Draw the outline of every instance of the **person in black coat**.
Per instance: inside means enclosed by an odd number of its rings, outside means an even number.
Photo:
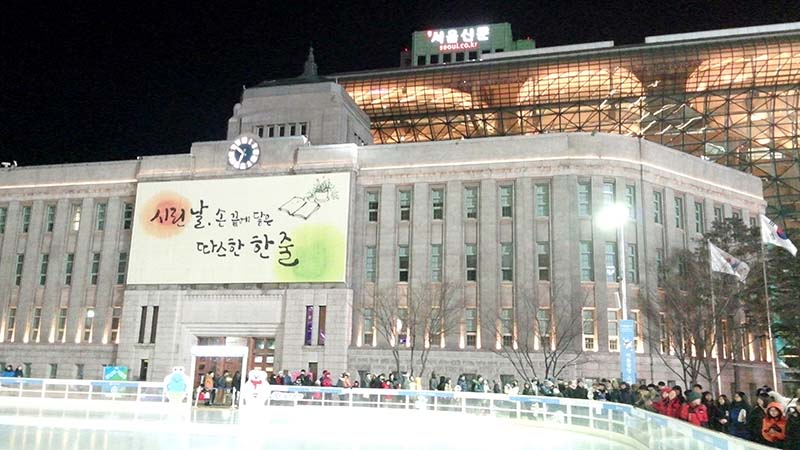
[[[789,450],[800,449],[800,414],[795,406],[787,409],[787,421],[785,437],[783,444],[784,444],[784,449]]]
[[[731,417],[730,415],[731,405],[726,395],[720,395],[716,403],[712,414],[709,414],[710,428],[716,431],[728,434],[729,432]]]
[[[623,381],[619,385],[619,390],[617,396],[617,403],[632,405],[635,403],[635,396],[628,383]]]
[[[752,442],[764,445],[768,445],[762,434],[762,430],[763,420],[766,415],[766,408],[771,399],[766,393],[762,393],[757,396],[756,404],[747,416],[747,423],[748,433]]]

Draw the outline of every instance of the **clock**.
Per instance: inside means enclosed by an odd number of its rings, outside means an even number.
[[[252,138],[245,136],[241,136],[235,140],[233,144],[229,148],[228,157],[228,161],[231,166],[236,169],[243,170],[251,168],[258,160],[260,155],[260,148],[258,143]]]

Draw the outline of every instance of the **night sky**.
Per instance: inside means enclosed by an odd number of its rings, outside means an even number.
[[[166,7],[154,4],[175,2],[138,2],[129,7],[105,1],[101,7],[78,6],[81,2],[49,3],[6,1],[0,7],[0,161],[16,160],[22,165],[129,159],[142,155],[187,153],[192,142],[224,139],[227,121],[243,89],[264,80],[297,76],[301,72],[309,44],[313,43],[320,74],[395,67],[399,65],[399,52],[409,45],[414,30],[510,21],[516,38],[533,37],[538,47],[610,40],[618,45],[642,43],[645,36],[800,21],[797,1],[604,2],[600,1],[404,2],[345,2],[263,1],[240,5],[225,0],[206,7],[202,1]]]

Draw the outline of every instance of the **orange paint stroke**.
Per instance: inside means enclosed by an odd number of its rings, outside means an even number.
[[[191,226],[191,202],[184,197],[174,192],[168,191],[161,191],[156,194],[146,202],[138,215],[138,220],[141,225],[144,232],[149,235],[157,238],[164,239],[180,234],[189,226]]]

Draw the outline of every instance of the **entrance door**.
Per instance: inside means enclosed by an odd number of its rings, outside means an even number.
[[[275,348],[275,338],[265,337],[252,337],[248,339],[249,356],[248,365],[248,371],[254,369],[260,369],[265,371],[271,375],[274,370]]]

